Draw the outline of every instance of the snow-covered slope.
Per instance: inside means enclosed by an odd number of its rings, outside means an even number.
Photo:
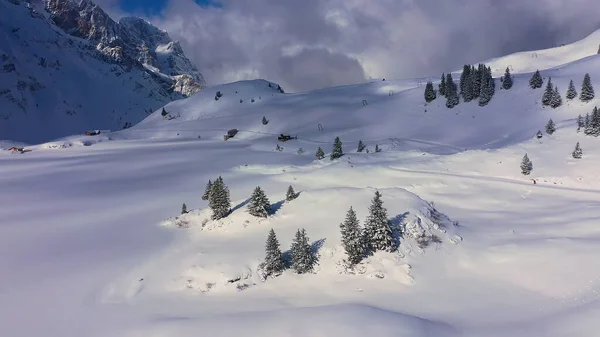
[[[0,91],[0,138],[35,143],[75,133],[81,133],[88,129],[119,129],[137,123],[154,110],[168,102],[189,96],[199,90],[204,84],[203,77],[184,55],[178,42],[171,41],[167,33],[138,18],[122,18],[118,24],[91,1],[56,0],[32,1],[2,0],[0,6]]]
[[[294,337],[432,336],[451,337],[597,336],[600,307],[600,228],[599,139],[576,131],[575,117],[591,112],[597,102],[566,101],[558,110],[540,106],[543,89],[528,88],[529,74],[516,74],[512,90],[498,90],[489,105],[480,108],[475,101],[447,109],[442,98],[425,105],[419,80],[383,81],[296,94],[281,94],[276,84],[261,80],[239,82],[208,88],[187,99],[173,102],[130,129],[93,136],[72,136],[28,148],[33,151],[21,154],[0,153],[0,205],[0,237],[0,325],[10,336],[82,336],[167,337],[184,335]],[[398,252],[376,252],[354,269],[345,268],[339,226],[351,205],[363,225],[375,190],[379,190],[400,244]],[[299,275],[288,269],[279,277],[263,280],[260,273],[267,233],[273,227],[284,251],[288,251],[296,229],[305,228],[319,260],[314,273]],[[541,71],[557,84],[563,95],[571,78],[578,85],[587,72],[595,85],[600,77],[600,55],[577,60],[574,53],[562,67]],[[231,191],[232,213],[224,220],[210,221],[207,202],[201,199],[207,181],[221,175]],[[249,196],[257,185],[263,188],[273,206],[270,218],[257,220],[245,211]],[[317,146],[330,153],[335,136],[340,136],[345,154],[340,160],[315,160]],[[538,139],[534,135],[551,117],[557,124],[557,132]],[[523,176],[518,165],[526,152],[534,163],[531,176]],[[283,202],[289,184],[300,194],[295,200]],[[583,159],[574,159],[569,155],[578,141],[583,149]],[[364,140],[370,152],[356,153],[358,140]],[[240,131],[225,142],[222,136],[232,127]],[[280,132],[299,138],[277,143]],[[184,201],[191,212],[179,216]]]
[[[501,57],[493,58],[484,62],[491,67],[493,75],[498,77],[503,75],[506,68],[508,67],[512,73],[523,73],[534,72],[537,70],[544,70],[556,67],[581,59],[598,54],[600,46],[600,30],[597,30],[585,38],[574,43],[543,50],[525,51]]]

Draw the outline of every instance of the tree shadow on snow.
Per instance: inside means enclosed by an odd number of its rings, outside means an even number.
[[[390,226],[392,229],[393,236],[394,240],[394,250],[398,249],[399,248],[403,233],[403,224],[405,219],[409,214],[409,212],[406,212],[402,214],[399,214],[389,220]]]
[[[251,200],[251,198],[249,198],[247,199],[241,203],[237,205],[232,209],[230,213],[232,213],[241,208],[247,205]]]
[[[311,250],[314,256],[317,263],[319,262],[320,255],[319,252],[323,245],[326,240],[326,238],[323,238],[316,241],[314,241],[311,245]]]
[[[270,207],[270,211],[269,215],[273,215],[277,213],[286,202],[286,198],[282,200],[277,202],[273,204],[272,203]],[[298,198],[298,196],[303,192],[298,192],[295,197]],[[293,200],[289,202],[292,202],[296,199]]]

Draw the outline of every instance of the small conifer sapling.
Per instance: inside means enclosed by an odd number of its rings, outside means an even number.
[[[572,153],[573,158],[577,159],[581,159],[582,157],[582,150],[578,141],[576,145],[576,146],[573,152]]]

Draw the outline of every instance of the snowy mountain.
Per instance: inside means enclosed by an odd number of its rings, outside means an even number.
[[[243,81],[205,88],[189,98],[168,103],[131,128],[92,136],[75,135],[28,147],[25,153],[0,152],[0,205],[0,218],[0,324],[10,335],[164,337],[188,335],[272,337],[457,336],[473,337],[596,336],[600,326],[600,269],[597,262],[600,251],[600,213],[599,138],[577,129],[577,116],[592,114],[599,100],[566,99],[565,93],[572,79],[579,95],[586,72],[597,89],[600,77],[600,55],[582,53],[581,46],[596,43],[590,40],[542,52],[547,61],[537,64],[525,56],[498,58],[490,66],[503,70],[512,64],[514,85],[503,90],[497,77],[494,98],[485,107],[472,100],[448,109],[442,96],[426,104],[422,79],[380,81],[286,95],[276,84],[265,80]],[[398,250],[369,253],[354,267],[347,266],[340,226],[352,206],[361,227],[367,223],[375,191],[381,192],[385,216]],[[304,228],[317,261],[312,272],[299,274],[289,267],[280,276],[265,278],[261,268],[268,233],[273,228],[285,259],[290,259],[294,236]],[[220,176],[230,190],[231,212],[224,218],[213,220],[209,201],[201,199],[209,180],[213,182]],[[557,109],[542,105],[543,89],[528,86],[533,71],[539,68],[545,85],[550,78],[564,101]],[[247,212],[257,185],[267,194],[271,214],[264,219]],[[335,161],[329,158],[336,136],[341,139],[344,155]],[[534,165],[529,175],[522,175],[520,163],[526,153]],[[544,132],[550,118],[557,125],[554,134]],[[290,184],[298,194],[292,201],[285,197]],[[581,159],[572,155],[578,142],[583,152]],[[323,160],[315,157],[319,146],[325,153]],[[361,139],[369,151],[357,152]],[[230,129],[238,129],[232,138],[224,139]],[[281,134],[295,138],[279,142]]]
[[[192,95],[205,85],[203,77],[197,69],[185,56],[178,42],[172,41],[167,33],[138,18],[123,18],[118,22],[113,21],[100,7],[87,0],[2,0],[0,4],[0,20],[3,24],[0,39],[0,106],[0,139],[8,139],[34,143],[76,133],[81,133],[88,129],[120,129],[139,122],[152,111],[169,102]]]

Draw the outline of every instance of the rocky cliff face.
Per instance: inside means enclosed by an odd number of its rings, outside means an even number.
[[[202,74],[186,57],[179,43],[171,40],[168,33],[139,18],[123,18],[116,23],[99,6],[88,0],[0,0],[0,106],[0,139],[10,139],[31,142],[37,142],[84,131],[89,128],[116,129],[137,123],[149,113],[170,101],[190,96],[202,88],[205,84]]]

